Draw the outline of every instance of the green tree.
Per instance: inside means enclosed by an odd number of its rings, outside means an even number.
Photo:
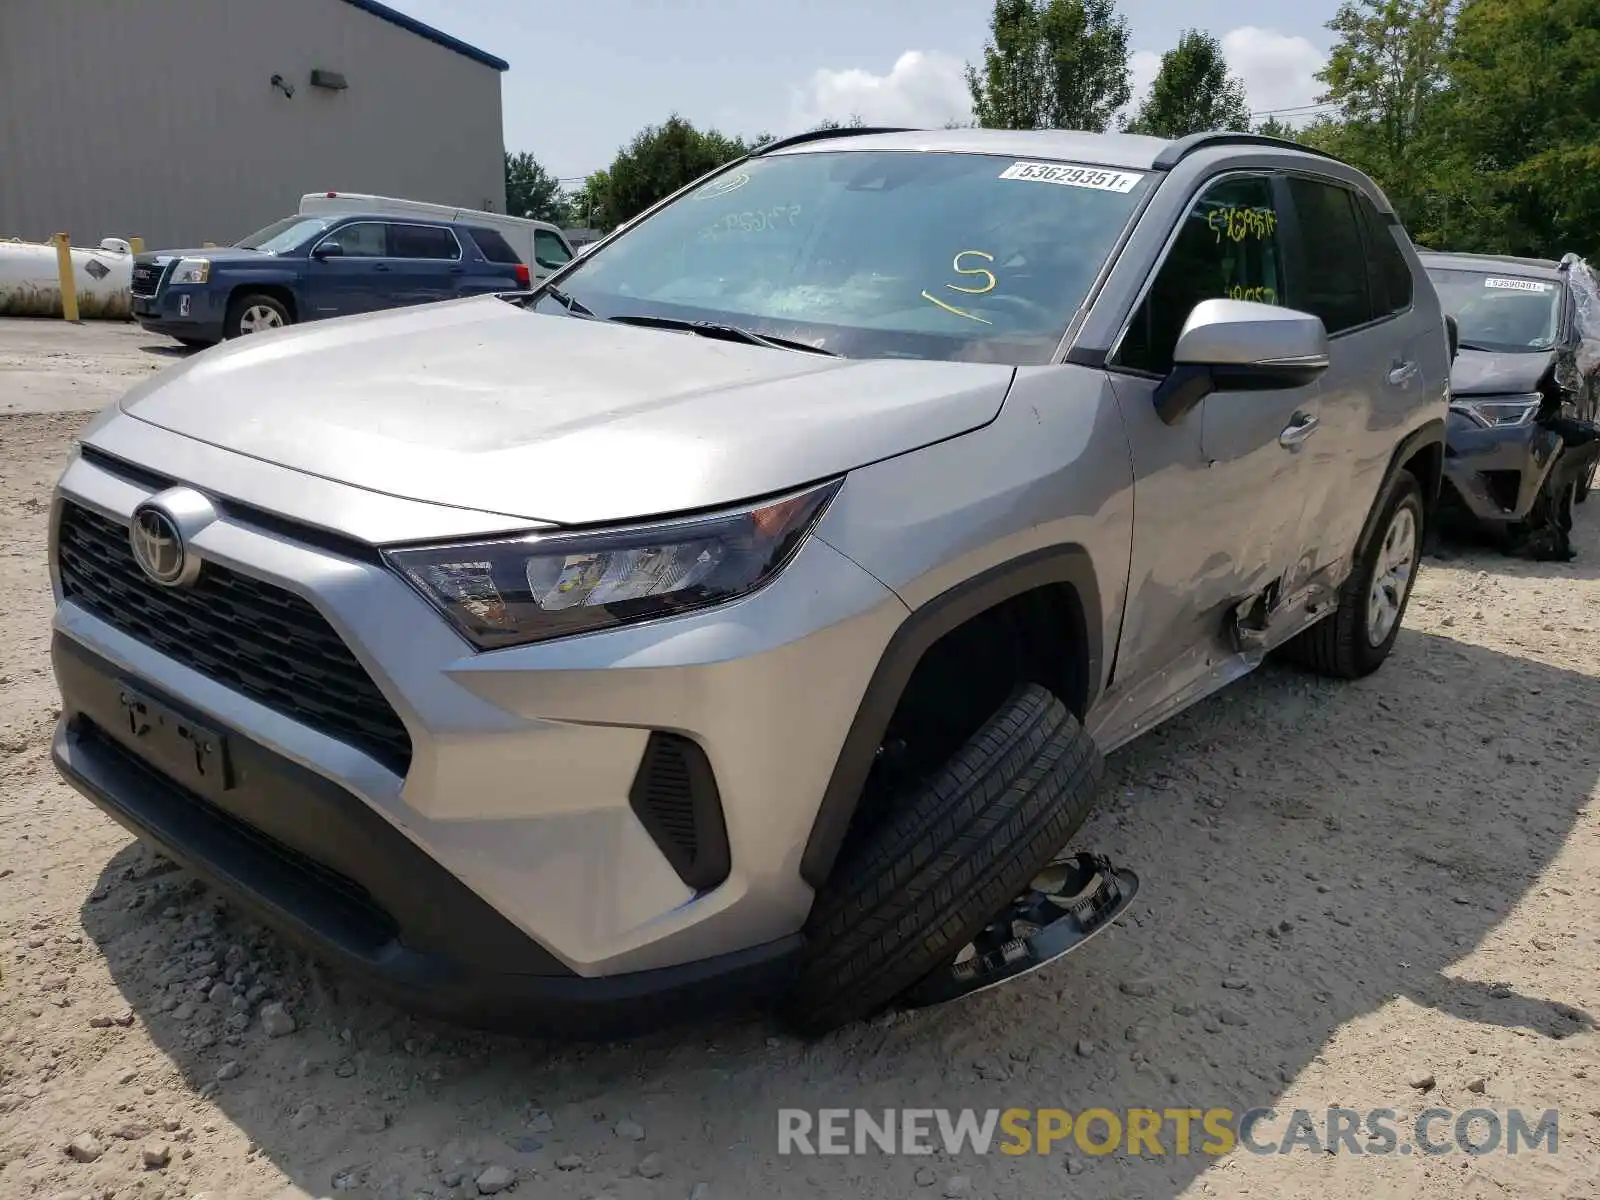
[[[1300,141],[1300,131],[1293,126],[1280,120],[1274,116],[1269,116],[1266,120],[1259,123],[1254,127],[1253,132],[1263,135],[1290,141]]]
[[[1600,252],[1600,6],[1592,0],[1468,0],[1459,12],[1449,64],[1450,86],[1443,108],[1445,153],[1439,182],[1447,208],[1440,241],[1454,248],[1555,257],[1572,250],[1587,255]]]
[[[1415,232],[1436,226],[1440,211],[1437,190],[1439,100],[1447,84],[1447,65],[1456,0],[1345,0],[1327,26],[1337,37],[1327,65],[1317,76],[1327,87],[1319,102],[1337,104],[1341,117],[1312,123],[1302,140],[1339,155],[1379,180],[1406,224]]]
[[[967,65],[966,76],[978,127],[1021,129],[1056,128],[1103,132],[1129,99],[1129,25],[1118,13],[1114,0],[994,0],[989,41],[985,44],[982,67]]]
[[[610,228],[603,224],[606,207],[606,198],[610,185],[609,172],[603,169],[594,172],[585,178],[582,186],[573,192],[567,202],[569,220],[577,226],[587,228]]]
[[[557,222],[564,220],[566,213],[566,202],[558,181],[528,152],[513,153],[507,152],[505,156],[505,185],[507,213],[514,216]]]
[[[1203,31],[1192,29],[1181,32],[1176,48],[1165,53],[1150,92],[1129,124],[1128,131],[1175,139],[1196,132],[1216,130],[1245,131],[1250,128],[1250,112],[1243,81],[1229,71],[1218,39]]]
[[[827,131],[850,128],[851,129],[866,128],[866,122],[859,114],[853,113],[843,122],[833,118],[825,117],[813,127],[813,131]]]
[[[609,229],[627,220],[707,172],[747,153],[751,146],[740,138],[730,138],[714,130],[700,131],[675,113],[660,125],[647,127],[619,152],[609,168],[590,177],[583,192],[590,202],[591,219],[598,228]],[[757,143],[771,138],[765,134]]]

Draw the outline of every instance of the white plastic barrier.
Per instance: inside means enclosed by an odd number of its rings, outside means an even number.
[[[62,306],[57,250],[54,244],[0,240],[0,316],[62,316]],[[131,317],[130,287],[133,256],[129,243],[119,238],[103,238],[98,249],[72,247],[70,251],[80,317],[125,320]]]

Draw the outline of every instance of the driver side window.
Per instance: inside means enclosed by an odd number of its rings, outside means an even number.
[[[344,257],[385,257],[387,252],[384,226],[376,222],[359,222],[342,226],[329,235],[325,240],[340,243]]]
[[[1137,309],[1114,361],[1117,366],[1164,376],[1172,370],[1175,343],[1195,305],[1207,299],[1232,298],[1279,305],[1283,294],[1282,253],[1271,177],[1263,175],[1232,176],[1207,188],[1187,213],[1174,243],[1141,305]]]

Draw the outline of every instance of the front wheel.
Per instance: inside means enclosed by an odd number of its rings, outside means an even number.
[[[1020,687],[940,769],[898,798],[888,818],[846,849],[817,899],[806,927],[807,955],[800,977],[784,1003],[785,1018],[801,1032],[815,1035],[873,1014],[933,971],[950,962],[1045,868],[1083,823],[1092,804],[1103,763],[1093,741],[1059,699],[1037,684]]]
[[[1356,566],[1340,590],[1338,608],[1285,645],[1284,656],[1317,673],[1337,678],[1356,679],[1373,673],[1386,660],[1397,638],[1420,563],[1425,521],[1420,484],[1408,471],[1402,471],[1388,486],[1373,539],[1361,550]]]
[[[275,297],[265,294],[256,293],[237,296],[230,304],[225,322],[225,336],[230,339],[281,327],[294,322],[286,306]]]

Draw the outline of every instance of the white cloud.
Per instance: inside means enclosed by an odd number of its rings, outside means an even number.
[[[1219,39],[1230,71],[1243,80],[1252,113],[1259,114],[1274,110],[1301,108],[1314,104],[1322,86],[1313,76],[1325,66],[1327,56],[1304,37],[1283,35],[1277,31],[1246,25],[1227,32]],[[1130,58],[1132,99],[1128,111],[1131,115],[1147,95],[1160,66],[1161,53],[1143,50],[1135,52]],[[1280,118],[1291,124],[1303,123],[1315,114],[1309,112],[1281,113]]]
[[[943,53],[908,50],[897,59],[888,73],[880,75],[861,69],[819,69],[803,87],[794,90],[790,108],[791,132],[813,127],[826,117],[844,122],[856,114],[868,124],[937,128],[952,120],[970,120],[971,107],[962,60]]]
[[[827,117],[843,122],[856,115],[869,124],[938,128],[950,120],[970,121],[971,108],[962,59],[939,52],[907,50],[884,75],[858,68],[817,70],[806,84],[792,90],[787,133],[811,128]],[[1229,68],[1244,81],[1252,113],[1312,105],[1322,87],[1313,77],[1326,63],[1326,55],[1305,38],[1254,26],[1242,26],[1225,33],[1220,40]],[[1130,56],[1131,114],[1147,94],[1160,66],[1161,52],[1140,49]],[[1302,124],[1312,113],[1285,113],[1282,119]]]
[[[1147,95],[1158,73],[1161,61],[1161,54],[1150,51],[1136,51],[1130,57],[1130,83],[1131,95],[1130,110],[1136,110],[1138,106]]]
[[[1230,31],[1222,37],[1223,52],[1231,70],[1244,81],[1252,111],[1257,113],[1313,105],[1323,87],[1313,76],[1326,65],[1326,56],[1304,37],[1283,35],[1275,31],[1252,26],[1244,26]],[[1292,124],[1307,118],[1300,114],[1282,114]]]

